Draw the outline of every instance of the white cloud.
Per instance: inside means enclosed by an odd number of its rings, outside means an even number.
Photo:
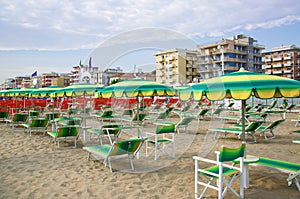
[[[280,27],[278,26],[290,24],[296,21],[300,21],[300,16],[287,16],[285,17],[273,20],[266,22],[259,23],[255,24],[247,24],[245,27],[246,30],[252,30],[258,28],[267,28]]]
[[[245,0],[212,1],[206,0],[201,1],[195,0],[169,0],[165,1],[157,0],[150,1],[142,0],[99,1],[87,0],[83,1],[79,0],[42,0],[32,0],[28,1],[18,0],[13,1],[7,0],[0,1],[0,27],[2,32],[6,30],[1,27],[1,24],[13,26],[20,31],[32,31],[32,35],[35,36],[40,34],[47,38],[53,39],[53,42],[37,42],[33,39],[25,42],[17,35],[15,39],[15,43],[3,43],[0,48],[12,48],[17,44],[18,48],[23,42],[23,49],[32,46],[36,48],[75,48],[74,44],[80,47],[92,46],[114,35],[139,28],[146,27],[152,27],[165,28],[180,32],[187,35],[201,37],[206,36],[213,37],[220,36],[234,32],[259,28],[271,28],[287,23],[292,23],[299,20],[300,12],[300,5],[293,0],[285,0],[287,1],[275,0],[271,1]],[[64,36],[68,38],[63,41]]]

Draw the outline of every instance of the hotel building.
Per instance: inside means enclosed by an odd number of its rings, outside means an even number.
[[[282,46],[274,48],[270,51],[268,52],[264,52],[265,72],[267,74],[277,75],[278,76],[285,77],[297,80],[300,80],[300,48],[294,45],[289,45],[287,46]]]
[[[196,80],[199,76],[198,52],[194,50],[181,49],[177,49],[168,50],[159,52],[154,55],[156,59],[156,81],[170,86],[178,86],[176,85],[191,83]]]
[[[247,37],[241,34],[242,35],[238,35],[224,39],[220,42],[217,42],[213,44],[203,45],[196,46],[199,53],[200,73],[200,79],[207,79],[224,74],[232,72],[237,71],[242,67],[248,71],[263,72],[262,65],[263,65],[262,58],[262,50],[265,49],[263,45],[258,45],[256,40],[250,37]]]

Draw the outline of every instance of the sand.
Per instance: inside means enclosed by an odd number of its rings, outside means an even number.
[[[0,124],[0,198],[104,198],[190,198],[194,198],[194,161],[191,156],[198,155],[214,159],[215,157],[214,151],[219,149],[221,145],[236,147],[242,142],[233,135],[220,136],[217,140],[211,133],[207,133],[207,129],[220,124],[219,120],[214,122],[208,121],[200,121],[199,126],[195,120],[189,128],[189,133],[176,135],[176,158],[172,159],[166,156],[161,156],[156,162],[153,156],[146,158],[143,150],[142,158],[133,160],[137,172],[122,172],[110,173],[109,168],[104,166],[101,162],[93,160],[87,161],[87,152],[82,149],[84,143],[80,140],[76,149],[66,148],[58,149],[56,145],[49,141],[49,137],[38,134],[30,136],[20,128],[11,129],[3,123]],[[300,139],[300,135],[289,134],[294,130],[299,129],[291,119],[296,117],[297,113],[288,113],[286,121],[275,131],[276,139],[266,140],[262,137],[258,137],[258,144],[247,144],[247,154],[272,158],[288,161],[300,164],[300,144],[293,144],[292,139]],[[286,181],[288,174],[271,168],[250,166],[250,188],[245,189],[245,198],[300,198],[300,193],[294,184],[289,188]],[[212,190],[207,193],[207,197],[216,198],[218,193]],[[150,124],[146,122],[146,127],[142,128],[143,132],[154,130]],[[91,126],[96,126],[100,124],[90,118],[87,122]],[[86,145],[97,145],[97,140],[89,140]],[[121,161],[114,166],[124,167],[129,166]],[[230,191],[226,194],[226,198],[235,198]],[[273,120],[280,116],[272,116]],[[221,125],[230,125],[226,123]],[[238,186],[237,182],[234,187]]]

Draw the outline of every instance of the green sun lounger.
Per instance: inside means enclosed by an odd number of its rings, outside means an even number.
[[[143,125],[144,121],[146,118],[147,114],[145,113],[140,113],[138,114],[134,114],[132,117],[128,118],[123,118],[121,119],[122,123],[125,122],[129,122],[131,126],[132,125],[134,124]]]
[[[232,126],[234,127],[224,128],[216,128],[208,129],[208,131],[210,131],[218,133],[218,132],[226,134],[225,135],[225,136],[230,133],[238,135],[238,138],[241,138],[242,133],[242,129],[241,128],[237,126]],[[255,121],[257,122],[252,122],[247,126],[245,128],[245,133],[246,139],[248,135],[251,135],[253,137],[253,141],[254,143],[256,142],[255,133],[259,128],[262,124],[264,122],[260,121]]]
[[[134,157],[136,156],[142,145],[144,141],[143,139],[129,139],[131,140],[126,140],[115,142],[114,141],[113,145],[108,144],[93,146],[82,147],[84,151],[85,149],[88,153],[88,160],[90,160],[91,156],[91,154],[95,156],[97,160],[98,159],[103,159],[103,164],[106,166],[108,162],[111,174],[113,172],[113,168],[111,163],[112,159],[116,160],[117,159],[124,158],[128,158],[129,160],[130,166],[130,170],[134,170],[133,161]],[[121,171],[125,171],[127,170],[123,170]]]
[[[31,137],[33,131],[42,131],[44,136],[46,133],[47,128],[48,124],[48,119],[46,118],[32,118],[29,123],[22,124],[20,125],[24,127],[24,133],[27,128]]]
[[[270,167],[277,169],[284,172],[289,173],[289,177],[287,178],[288,186],[291,186],[293,182],[294,182],[300,193],[300,185],[298,179],[297,179],[300,175],[300,164],[293,163],[279,160],[261,157],[260,157],[258,162],[255,164],[260,165]]]
[[[266,140],[272,139],[275,138],[274,130],[283,122],[286,120],[283,119],[279,119],[281,120],[276,120],[271,123],[267,125],[266,126],[262,125],[258,128],[258,131],[260,131],[260,136],[264,136]],[[241,125],[237,125],[235,126],[241,128]],[[271,136],[268,136],[267,133],[270,132]]]
[[[108,138],[111,145],[113,144],[112,136],[114,139],[114,141],[117,141],[117,139],[122,129],[122,125],[114,124],[107,124],[109,125],[104,125],[100,128],[97,128],[89,129],[88,132],[96,135],[99,140],[101,145],[103,144],[103,138],[106,137]]]
[[[80,126],[73,125],[71,126],[62,126],[57,129],[57,131],[47,132],[47,133],[50,137],[50,139],[53,138],[55,143],[57,142],[58,144],[58,148],[60,148],[60,142],[62,141],[66,141],[73,140],[74,142],[74,146],[70,146],[73,148],[76,148],[77,140],[79,136],[80,130]]]
[[[17,113],[13,115],[12,115],[11,119],[7,119],[5,120],[6,124],[10,123],[10,125],[13,129],[15,124],[19,124],[19,125],[27,122],[29,115],[27,114],[21,113]]]

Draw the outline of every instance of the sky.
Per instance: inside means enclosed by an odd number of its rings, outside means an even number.
[[[264,45],[267,51],[282,45],[293,45],[300,46],[300,5],[298,0],[259,0],[217,0],[213,1],[209,0],[150,0],[104,0],[100,1],[86,0],[0,0],[0,85],[7,77],[30,75],[36,71],[40,74],[50,72],[66,73],[71,71],[73,66],[78,65],[81,59],[84,64],[88,64],[88,60],[92,56],[92,66],[98,66],[102,69],[109,67],[120,67],[126,72],[130,72],[136,67],[151,70],[155,64],[154,53],[167,49],[180,48],[195,49],[197,45],[203,45],[220,41],[223,38],[227,38],[239,34],[252,37],[257,40],[257,44]]]

